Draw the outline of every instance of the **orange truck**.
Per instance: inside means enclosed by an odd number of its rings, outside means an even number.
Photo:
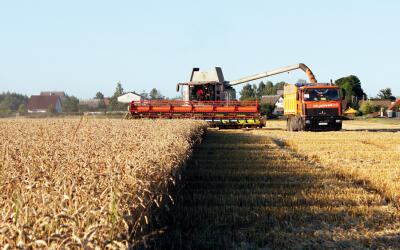
[[[329,131],[340,130],[342,129],[341,106],[341,101],[339,87],[330,83],[331,84],[315,83],[311,83],[307,84],[286,84],[284,87],[284,114],[287,118],[287,131],[313,131],[322,130]]]

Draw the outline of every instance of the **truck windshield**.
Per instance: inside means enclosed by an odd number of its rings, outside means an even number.
[[[326,88],[314,88],[310,89],[305,89],[304,92],[304,101],[325,101],[336,100],[340,100],[339,93],[338,89]]]

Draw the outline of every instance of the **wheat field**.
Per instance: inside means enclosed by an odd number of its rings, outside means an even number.
[[[350,179],[361,182],[378,191],[386,198],[400,206],[400,124],[385,124],[369,122],[355,121],[346,121],[343,126],[344,130],[336,132],[298,132],[292,133],[278,129],[282,127],[283,123],[279,121],[269,123],[270,128],[262,131],[254,131],[255,135],[263,134],[281,141],[289,148],[290,148],[314,162],[320,163],[336,173]]]
[[[91,120],[84,117],[80,119],[0,120],[0,244],[4,249],[20,247],[27,248],[57,248],[61,247],[98,248],[126,248],[143,241],[152,229],[151,224],[157,223],[157,214],[152,214],[153,208],[168,206],[172,199],[169,190],[179,178],[180,170],[185,164],[191,154],[193,144],[200,139],[206,125],[202,122],[190,120]]]
[[[365,132],[350,131],[319,133],[304,133],[288,132],[272,128],[251,131],[231,130],[209,131],[201,144],[196,146],[191,161],[183,176],[184,187],[177,199],[170,216],[174,218],[166,234],[153,245],[161,249],[391,249],[397,249],[400,245],[400,211],[394,203],[368,184],[356,180],[347,174],[340,174],[323,160],[325,156],[333,164],[339,164],[333,153],[340,155],[340,151],[351,146],[353,142],[345,134],[357,135]],[[322,160],[312,158],[311,154],[319,155]],[[343,170],[350,171],[350,167],[342,164]],[[354,159],[362,149],[355,149]],[[309,149],[310,155],[306,157],[305,149]],[[323,151],[318,151],[317,147],[322,147]],[[296,145],[304,151],[297,150]]]
[[[394,247],[399,245],[400,215],[398,208],[400,197],[400,133],[395,125],[353,121],[345,123],[343,132],[286,132],[282,121],[269,121],[265,129],[245,131],[240,130],[210,131],[203,144],[197,146],[192,157],[192,146],[201,140],[207,125],[203,122],[188,120],[93,120],[84,117],[80,119],[0,120],[0,246],[6,248],[64,248],[115,249],[139,246],[160,248],[167,246],[174,248],[196,247],[245,248],[269,247],[278,248],[301,246],[306,247]]]

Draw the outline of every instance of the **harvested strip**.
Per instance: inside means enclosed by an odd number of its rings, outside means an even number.
[[[185,172],[183,182],[185,186],[176,202],[176,206],[172,209],[169,228],[166,233],[153,243],[157,248],[190,249],[213,248],[217,249],[236,248],[327,248],[331,247],[344,248],[394,248],[400,246],[399,237],[400,215],[399,211],[378,194],[350,181],[340,178],[328,169],[312,164],[290,151],[280,147],[268,137],[241,131],[209,131],[206,139],[195,150],[192,163]]]

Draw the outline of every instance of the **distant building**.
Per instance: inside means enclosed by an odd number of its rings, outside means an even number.
[[[283,96],[278,94],[279,95],[266,95],[261,97],[261,104],[271,104],[275,106],[275,108],[273,112],[274,115],[283,115],[284,111],[284,101]]]
[[[101,99],[89,99],[85,100],[79,100],[79,105],[86,105],[90,107],[98,107],[100,100]]]
[[[371,102],[373,105],[383,107],[387,107],[391,106],[392,102],[391,100],[374,99],[368,99],[364,100],[360,100],[358,103],[359,107],[360,107],[366,102]]]
[[[400,99],[396,99],[396,101],[391,104],[388,108],[388,110],[392,110],[396,108],[397,107],[398,108],[400,104]]]
[[[400,99],[396,97],[396,101],[391,104],[386,111],[387,118],[388,117],[390,118],[395,117],[400,117],[400,112],[398,112],[400,107]]]
[[[271,104],[275,105],[278,101],[281,96],[282,95],[265,95],[261,97],[261,103],[264,104]]]
[[[53,105],[58,113],[62,112],[61,100],[59,96],[57,95],[32,95],[29,100],[27,107],[28,113],[44,113]]]
[[[134,92],[129,92],[122,95],[117,98],[118,102],[125,103],[131,103],[133,101],[142,101],[147,99],[141,95]]]
[[[43,91],[39,94],[42,96],[49,96],[56,95],[60,97],[61,101],[62,102],[66,97],[66,96],[65,92],[61,91]]]

